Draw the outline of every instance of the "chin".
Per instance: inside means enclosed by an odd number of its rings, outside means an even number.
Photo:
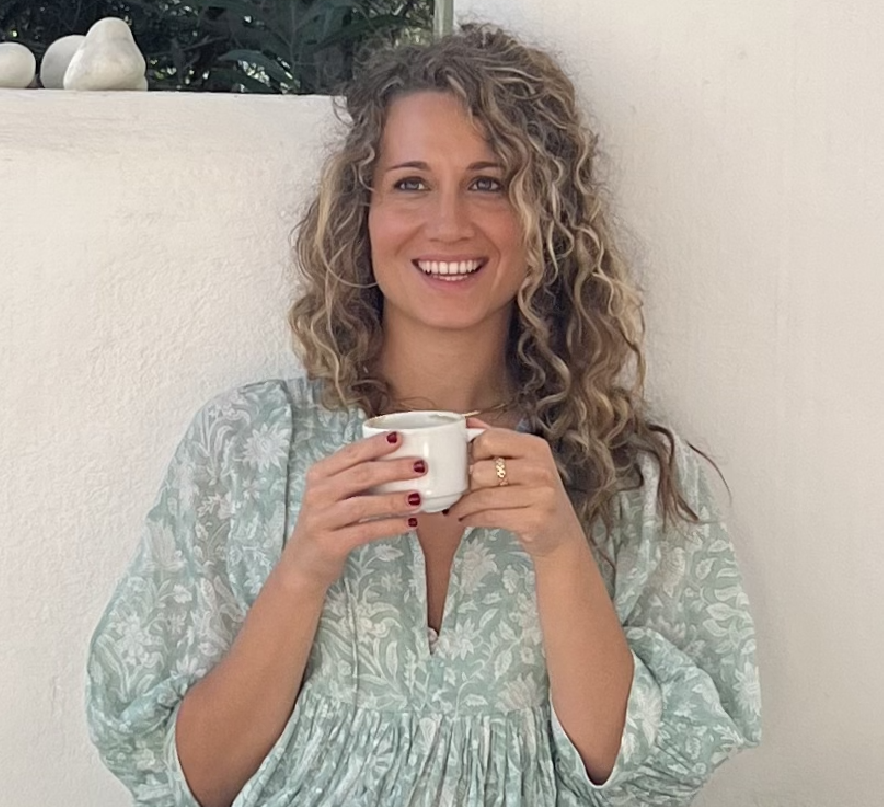
[[[422,297],[418,300],[410,297],[400,305],[393,305],[388,298],[385,304],[384,318],[389,325],[394,320],[407,327],[415,327],[443,332],[470,331],[475,330],[487,333],[504,319],[508,322],[510,314],[506,305],[502,308],[488,306],[475,299],[441,300]],[[477,303],[470,307],[469,302]]]

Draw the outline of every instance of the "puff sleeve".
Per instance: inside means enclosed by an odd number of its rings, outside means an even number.
[[[199,807],[182,773],[176,753],[175,728],[177,709],[189,687],[205,675],[227,651],[263,581],[260,564],[242,562],[257,545],[282,540],[281,513],[284,492],[288,434],[283,425],[281,394],[268,387],[253,386],[220,395],[197,412],[176,449],[146,520],[138,550],[100,619],[90,644],[86,675],[86,717],[91,738],[103,762],[131,792],[136,803],[158,807]],[[243,514],[237,540],[231,540],[237,513]],[[261,557],[272,557],[273,552],[252,552]],[[260,511],[262,500],[270,510]],[[250,567],[251,578],[241,571]]]
[[[552,726],[556,773],[560,783],[587,805],[610,807],[641,804],[647,807],[682,807],[689,804],[717,767],[737,751],[760,742],[760,697],[754,628],[732,546],[695,453],[681,441],[676,441],[676,457],[683,494],[699,517],[699,525],[680,521],[663,528],[656,506],[658,471],[649,460],[643,467],[645,482],[640,495],[623,493],[620,502],[622,534],[612,546],[615,563],[613,583],[614,603],[634,658],[634,673],[621,747],[612,774],[602,786],[592,784],[577,751],[553,711]]]

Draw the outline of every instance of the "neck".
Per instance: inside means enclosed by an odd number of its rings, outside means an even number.
[[[390,386],[395,406],[412,409],[438,409],[463,413],[489,409],[512,399],[513,391],[508,375],[505,350],[507,332],[498,326],[495,333],[453,330],[448,332],[425,328],[413,323],[407,327],[393,322],[384,324],[384,342],[378,366],[380,374]]]

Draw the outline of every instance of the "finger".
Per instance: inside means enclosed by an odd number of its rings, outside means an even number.
[[[476,461],[471,464],[469,471],[470,489],[474,491],[484,488],[499,487],[506,487],[514,485],[531,485],[536,476],[532,466],[529,461],[494,457],[494,458]],[[505,475],[502,480],[498,472],[498,459],[503,459],[502,468]]]
[[[343,472],[356,465],[391,454],[401,446],[402,442],[401,434],[392,431],[366,438],[360,439],[348,444],[312,466],[311,471],[315,469],[319,476],[323,477],[332,476]]]
[[[454,517],[460,519],[483,511],[494,510],[524,510],[533,506],[533,496],[522,486],[513,487],[509,486],[488,488],[465,494],[450,510],[449,517]]]
[[[340,540],[342,545],[350,550],[373,541],[395,537],[416,528],[417,524],[416,516],[392,518],[361,522],[337,531],[336,535]]]
[[[328,481],[333,484],[338,494],[337,499],[348,498],[386,483],[420,478],[426,474],[428,469],[426,461],[418,457],[405,457],[393,459],[380,459],[360,463],[343,471]]]
[[[531,459],[516,459],[496,456],[491,458],[471,463],[469,470],[470,490],[474,491],[485,488],[508,487],[515,485],[531,488],[557,486],[560,481],[557,469],[537,463]]]
[[[465,527],[470,527],[482,529],[499,529],[508,530],[518,534],[522,526],[521,520],[518,515],[520,511],[511,509],[488,509],[465,516],[459,519],[460,523]]]
[[[340,529],[367,520],[375,520],[393,516],[404,517],[418,512],[421,505],[421,496],[417,490],[389,494],[356,496],[340,501],[328,510],[329,525],[334,529]]]
[[[471,444],[472,448],[472,456],[474,460],[480,460],[500,456],[515,458],[523,458],[535,456],[539,451],[548,446],[541,438],[507,429],[495,428],[490,428],[474,439]]]

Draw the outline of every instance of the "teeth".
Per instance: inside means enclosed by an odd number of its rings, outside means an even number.
[[[433,261],[417,261],[417,266],[425,273],[429,275],[451,276],[460,275],[467,275],[472,273],[482,266],[483,261],[479,259],[466,260],[453,262]]]

